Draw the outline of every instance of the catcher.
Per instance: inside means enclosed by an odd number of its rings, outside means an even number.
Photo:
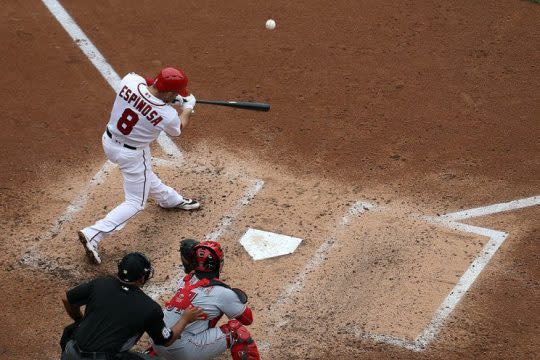
[[[153,348],[160,358],[172,360],[201,360],[214,358],[229,349],[234,360],[260,360],[257,347],[248,330],[245,326],[253,322],[252,310],[247,306],[247,296],[242,290],[230,287],[220,280],[219,276],[222,269],[224,256],[220,244],[214,241],[206,241],[199,243],[188,238],[181,243],[181,254],[185,269],[190,272],[179,282],[179,289],[173,297],[165,304],[164,317],[166,325],[176,323],[186,309],[196,306],[203,310],[207,317],[202,320],[197,320],[187,325],[180,338],[168,347],[154,344]],[[219,327],[215,327],[224,313],[230,320]]]

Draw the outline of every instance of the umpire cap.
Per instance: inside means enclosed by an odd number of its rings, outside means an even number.
[[[126,255],[122,258],[118,264],[118,276],[122,281],[129,282],[133,282],[138,280],[144,276],[145,282],[153,276],[154,270],[149,259],[143,254],[139,252],[133,252]]]

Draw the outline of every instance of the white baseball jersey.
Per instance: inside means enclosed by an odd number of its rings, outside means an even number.
[[[180,126],[180,121],[177,110],[170,105],[155,97],[148,90],[146,81],[143,77],[134,73],[130,73],[122,79],[111,113],[110,119],[107,126],[109,130],[113,135],[115,139],[125,144],[138,148],[147,146],[158,137],[162,130],[172,136],[179,136],[181,131]]]
[[[194,321],[187,326],[184,331],[193,334],[197,334],[208,329],[212,320],[219,319],[223,313],[229,318],[235,318],[241,315],[246,309],[246,305],[241,302],[237,294],[227,287],[219,286],[209,286],[207,287],[198,287],[189,291],[189,298],[192,305],[201,308],[208,315],[207,319]],[[173,326],[180,318],[184,309],[178,308],[183,296],[182,289],[185,285],[182,279],[179,285],[180,289],[167,304],[164,313],[164,319],[167,326]],[[194,274],[190,281],[191,286],[199,280]]]

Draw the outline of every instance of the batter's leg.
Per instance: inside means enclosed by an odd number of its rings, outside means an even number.
[[[149,175],[150,184],[150,188],[149,197],[157,202],[159,206],[166,208],[174,207],[177,204],[183,201],[184,199],[181,195],[172,188],[164,184],[152,170]]]
[[[145,207],[150,189],[150,180],[149,175],[151,174],[150,159],[151,156],[148,148],[141,150],[134,150],[122,148],[120,156],[116,159],[122,173],[124,181],[124,185],[125,201],[108,213],[105,217],[89,227],[84,228],[81,232],[90,244],[96,247],[102,239],[109,235],[114,231],[120,230],[124,227],[126,223]]]
[[[200,204],[196,200],[190,199],[185,198],[172,188],[164,184],[154,172],[150,171],[149,177],[150,181],[150,190],[149,197],[157,202],[160,207],[167,208],[177,208],[187,210],[191,210],[199,208]]]

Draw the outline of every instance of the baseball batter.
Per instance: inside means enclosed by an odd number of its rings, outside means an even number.
[[[219,243],[212,241],[205,241],[193,247],[191,266],[194,270],[185,276],[180,282],[178,292],[165,304],[164,319],[166,324],[175,324],[182,315],[184,310],[193,306],[200,308],[208,317],[203,320],[198,320],[188,325],[182,333],[180,338],[168,347],[154,345],[155,351],[161,358],[171,360],[201,360],[213,358],[224,352],[229,348],[234,360],[256,360],[260,359],[257,347],[245,325],[250,325],[253,321],[251,309],[246,305],[247,297],[242,290],[231,288],[219,280],[219,274],[223,265],[223,253]],[[215,327],[224,313],[230,319],[227,323],[219,327]]]
[[[160,207],[190,210],[199,208],[200,204],[195,200],[182,197],[178,192],[163,183],[152,170],[150,144],[164,131],[171,136],[179,136],[189,123],[197,99],[187,91],[188,80],[183,71],[171,67],[162,69],[154,79],[146,79],[134,73],[130,73],[122,79],[119,90],[116,95],[110,118],[102,138],[103,148],[108,159],[118,165],[123,176],[125,200],[102,219],[78,232],[79,238],[90,260],[97,264],[102,263],[97,249],[100,242],[114,231],[121,230],[131,218],[143,209],[149,197],[155,200]],[[181,106],[180,116],[172,105],[173,101]]]

